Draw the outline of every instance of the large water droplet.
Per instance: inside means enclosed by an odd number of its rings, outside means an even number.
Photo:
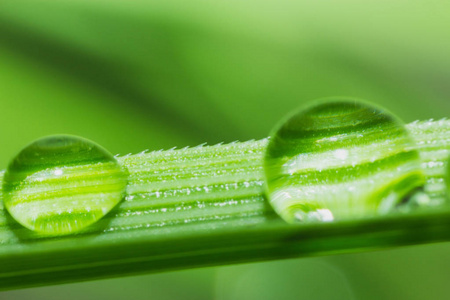
[[[288,222],[305,221],[328,221],[375,216],[392,212],[405,199],[425,183],[425,179],[420,164],[418,153],[412,147],[414,143],[408,134],[402,122],[385,110],[360,101],[352,100],[338,99],[318,102],[296,113],[276,128],[272,134],[266,151],[264,164],[266,180],[266,191],[271,204],[277,213]]]
[[[5,206],[13,218],[22,225],[32,230],[47,234],[66,234],[80,230],[95,222],[105,215],[117,204],[121,201],[127,184],[127,174],[112,155],[94,142],[75,136],[60,135],[42,138],[25,147],[12,161],[8,167],[4,177],[3,192]]]

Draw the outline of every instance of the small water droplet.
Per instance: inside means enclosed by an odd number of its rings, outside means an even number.
[[[402,199],[425,184],[425,180],[417,151],[411,149],[414,144],[402,122],[385,110],[360,101],[338,99],[318,102],[294,114],[274,130],[266,150],[264,164],[266,183],[266,192],[272,206],[279,215],[288,222],[327,221],[366,217],[390,213],[402,204]]]
[[[6,171],[3,184],[4,200],[5,207],[13,218],[22,225],[32,230],[46,234],[65,234],[78,231],[95,222],[109,212],[114,206],[120,202],[124,194],[127,182],[127,175],[113,156],[103,148],[93,142],[80,137],[64,135],[56,135],[42,138],[25,147],[11,162]]]

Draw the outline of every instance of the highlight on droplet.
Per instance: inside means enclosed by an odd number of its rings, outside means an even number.
[[[31,230],[50,235],[66,234],[78,231],[96,222],[105,215],[123,199],[127,182],[127,174],[112,155],[100,146],[91,141],[80,137],[68,135],[56,135],[42,138],[25,147],[10,163],[4,176],[3,187],[3,199],[5,207],[13,218],[19,223]]]
[[[414,143],[401,121],[384,109],[359,100],[347,99],[328,99],[319,101],[293,114],[275,128],[271,135],[265,154],[264,163],[266,194],[274,210],[287,222],[325,222],[355,218],[361,218],[387,214],[402,205],[402,201],[418,191],[426,182],[421,166],[418,152],[413,149]]]

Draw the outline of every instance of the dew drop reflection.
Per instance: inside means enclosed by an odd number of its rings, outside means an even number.
[[[402,199],[425,184],[425,179],[418,152],[413,149],[414,144],[402,122],[385,110],[367,103],[353,100],[335,99],[316,103],[294,114],[273,131],[264,158],[264,165],[266,184],[266,193],[273,208],[286,222],[326,222],[354,218],[361,218],[390,213],[402,204]]]

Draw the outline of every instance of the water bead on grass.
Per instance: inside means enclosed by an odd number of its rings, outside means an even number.
[[[367,217],[386,214],[394,210],[401,202],[424,184],[425,180],[420,164],[418,152],[413,149],[414,144],[402,122],[386,110],[361,101],[342,99],[336,99],[318,102],[295,113],[273,130],[264,158],[264,164],[266,184],[266,193],[273,208],[282,218],[289,222],[328,221]]]
[[[65,234],[78,231],[99,220],[121,201],[127,184],[127,174],[110,153],[95,143],[83,138],[67,135],[59,135],[42,138],[25,147],[11,162],[6,171],[3,184],[3,194],[4,204],[9,213],[17,222],[30,229],[45,234]]]

